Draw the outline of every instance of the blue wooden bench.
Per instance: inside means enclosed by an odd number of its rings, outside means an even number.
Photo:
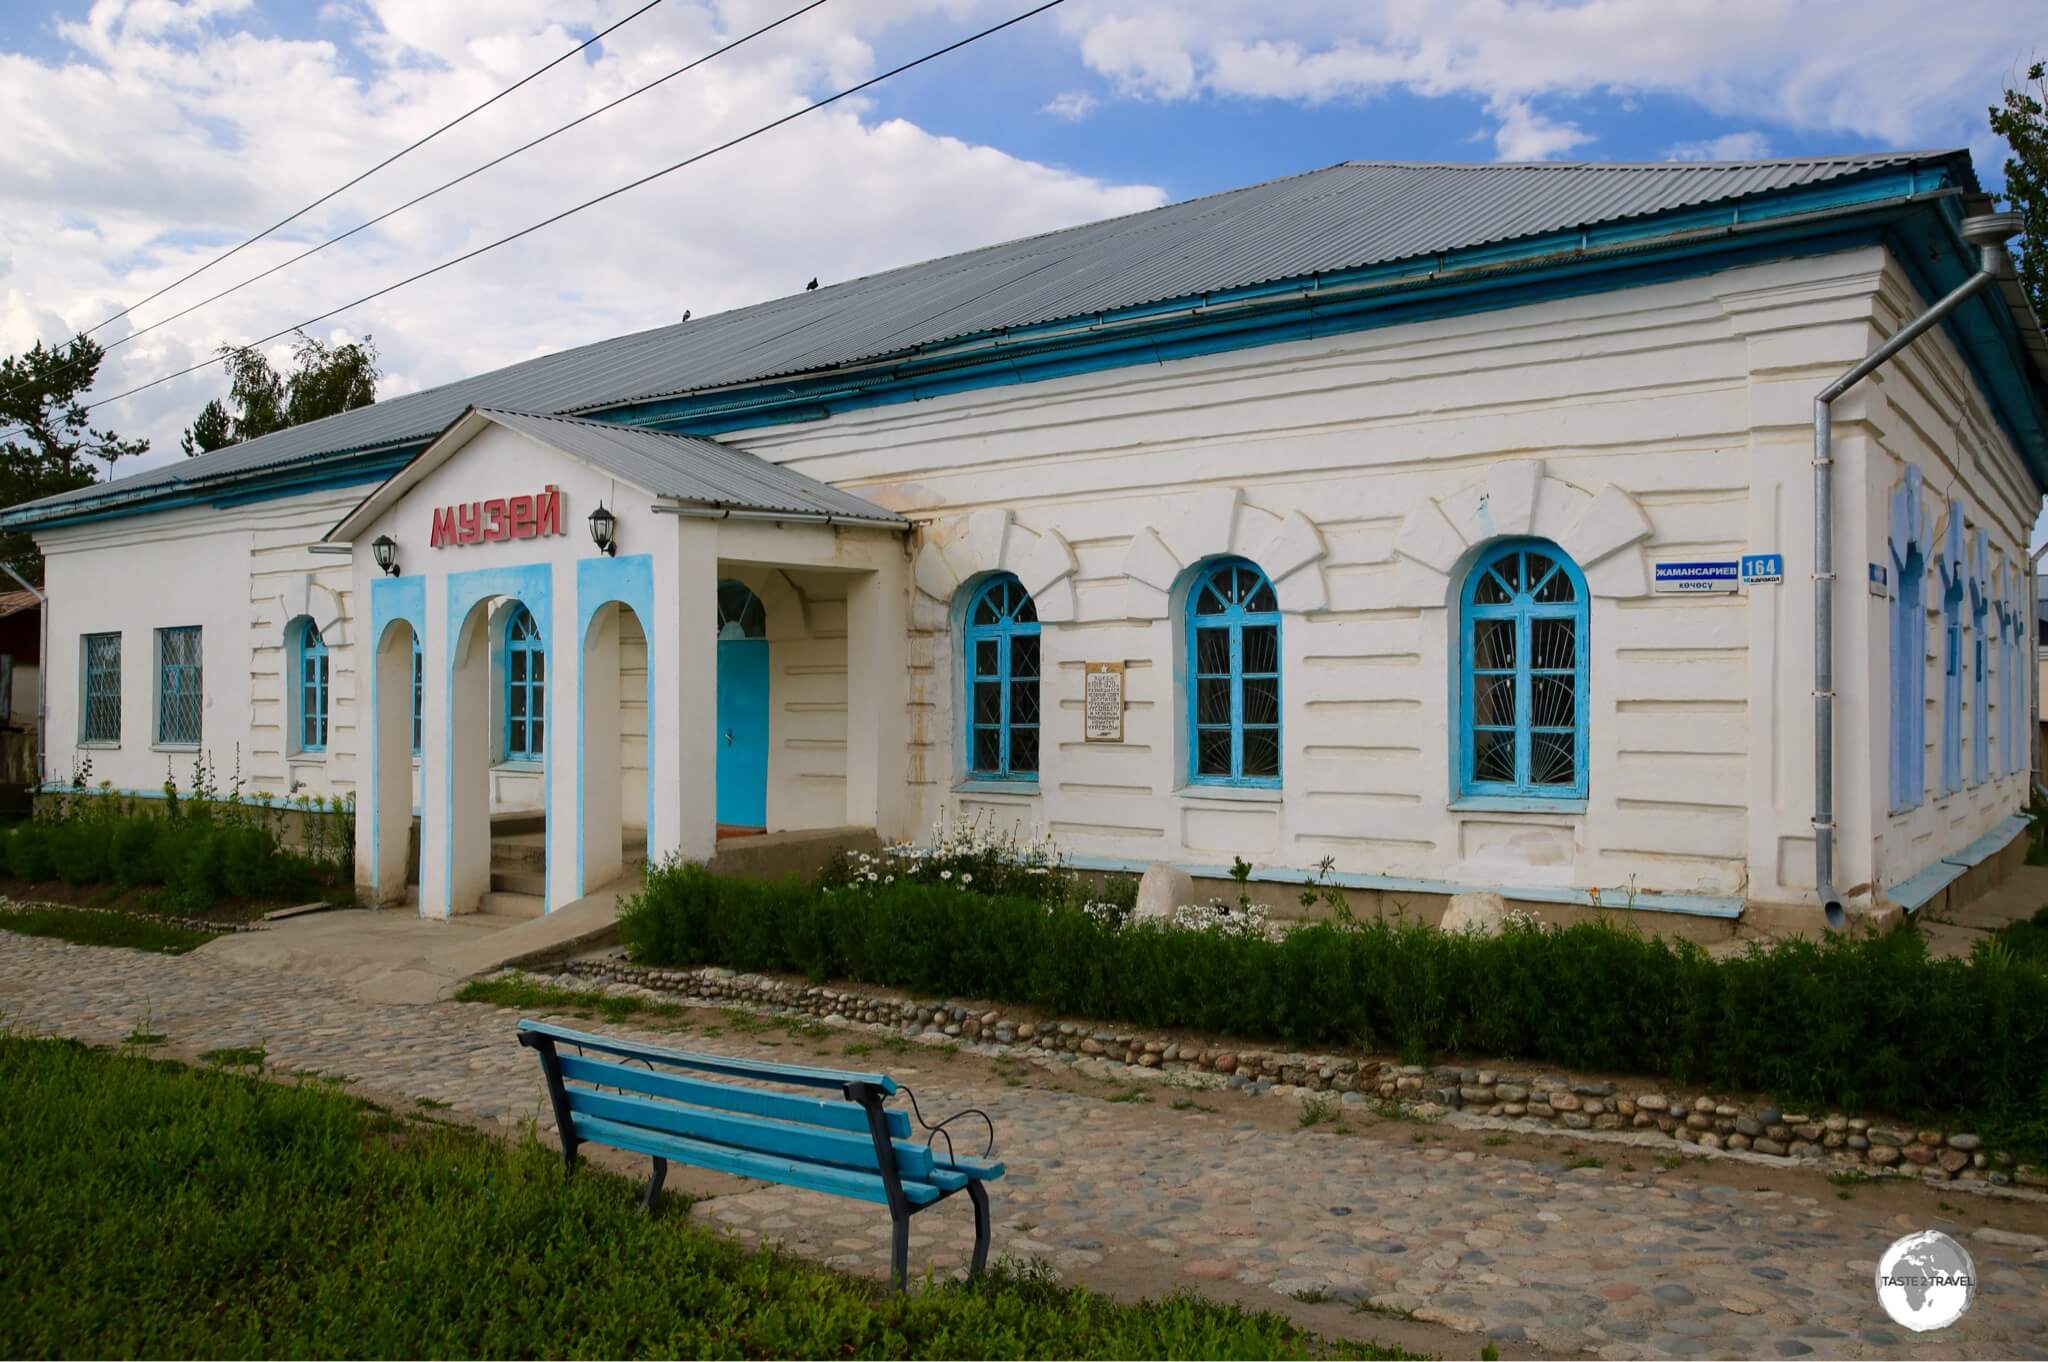
[[[899,1087],[888,1075],[822,1069],[663,1048],[521,1019],[518,1042],[538,1052],[569,1171],[573,1173],[580,1143],[600,1144],[651,1157],[652,1170],[643,1204],[650,1213],[657,1205],[670,1162],[884,1204],[892,1220],[891,1280],[900,1289],[906,1284],[909,1217],[964,1189],[972,1203],[976,1226],[971,1272],[985,1269],[990,1237],[989,1201],[984,1185],[1005,1172],[1001,1162],[959,1155],[912,1138],[909,1115],[886,1104]],[[750,1083],[808,1090],[793,1093]]]

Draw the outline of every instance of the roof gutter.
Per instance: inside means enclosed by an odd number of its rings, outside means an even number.
[[[283,463],[217,477],[155,486],[100,498],[83,499],[38,509],[31,505],[0,516],[0,529],[18,530],[77,516],[97,515],[108,510],[170,494],[203,494],[313,468],[324,468],[347,459],[368,458],[395,453],[432,437],[428,434],[347,451],[313,455]]]
[[[652,512],[682,518],[778,522],[875,528],[906,532],[915,528],[910,521],[898,518],[868,517],[834,513],[784,511],[731,507],[720,504],[700,504],[664,501],[652,505]]]

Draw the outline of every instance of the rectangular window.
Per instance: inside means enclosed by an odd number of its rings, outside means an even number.
[[[156,742],[167,745],[197,745],[201,740],[201,719],[203,676],[200,626],[164,628],[157,631],[158,709]]]
[[[82,639],[84,679],[81,741],[89,743],[118,744],[121,734],[121,636],[117,633],[85,634]]]

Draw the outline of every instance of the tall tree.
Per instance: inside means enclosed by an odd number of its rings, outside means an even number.
[[[2023,229],[2017,265],[2020,278],[2038,315],[2048,317],[2048,113],[2048,63],[2035,62],[2028,70],[2024,81],[2004,92],[2001,104],[1989,109],[1991,130],[2005,140],[2011,153],[2004,165],[2008,206],[2022,215]]]
[[[281,376],[265,356],[250,347],[221,346],[219,350],[229,377],[228,401],[210,400],[180,441],[187,456],[203,453],[309,421],[374,403],[379,372],[374,338],[331,346],[300,332],[294,346],[292,370]]]
[[[109,477],[117,460],[147,451],[148,440],[122,440],[110,431],[90,428],[83,398],[94,382],[104,353],[90,338],[80,338],[67,350],[36,344],[25,354],[0,358],[0,428],[10,432],[0,443],[0,509],[90,485],[100,478],[94,461],[106,463]],[[0,535],[0,557],[32,581],[41,581],[42,561],[28,533]]]

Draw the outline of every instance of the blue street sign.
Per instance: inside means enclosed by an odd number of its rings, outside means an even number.
[[[1740,565],[1741,579],[1746,584],[1773,583],[1782,582],[1784,575],[1784,561],[1782,553],[1743,554]]]
[[[1704,593],[1737,591],[1740,583],[1739,564],[1733,560],[1716,561],[1658,562],[1653,564],[1653,590],[1660,593]]]

